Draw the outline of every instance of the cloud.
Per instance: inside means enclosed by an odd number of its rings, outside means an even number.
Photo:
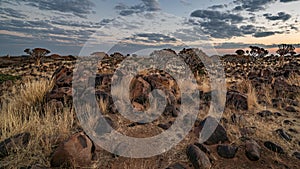
[[[291,15],[284,12],[278,12],[277,15],[273,15],[269,13],[264,14],[263,16],[267,19],[273,21],[280,20],[285,21],[289,20],[292,16]]]
[[[256,32],[253,36],[257,38],[271,36],[273,35],[282,33],[283,32],[274,31],[276,32],[271,31],[267,31],[265,32]]]
[[[127,16],[136,13],[141,13],[146,11],[151,12],[155,11],[159,11],[161,10],[159,4],[157,0],[142,0],[142,3],[132,6],[127,6],[126,4],[122,3],[117,4],[114,9],[118,10],[120,15],[123,16]]]
[[[188,1],[190,0],[180,0],[180,4],[181,3],[186,6],[188,6],[192,4]]]
[[[40,47],[49,49],[52,53],[57,53],[65,55],[70,55],[68,54],[76,55],[80,52],[80,48],[76,45],[72,44],[68,44],[57,41],[44,39],[38,39],[33,37],[21,38],[18,36],[2,34],[0,34],[0,39],[1,39],[0,43],[1,49],[1,54],[5,54],[3,55],[9,54],[15,56],[19,56],[25,54],[23,51],[26,48],[31,48]],[[10,44],[15,44],[13,45]]]
[[[207,41],[208,37],[206,36],[205,36],[203,32],[195,27],[189,29],[188,28],[182,29],[177,29],[174,33],[173,31],[172,36],[176,38],[177,39],[179,39],[184,42],[190,42],[206,39]]]
[[[277,0],[235,0],[234,3],[238,5],[238,6],[234,8],[234,10],[238,10],[239,11],[244,10],[252,12],[256,12],[258,11],[265,10],[265,9],[267,5],[275,2]]]
[[[216,11],[210,10],[197,10],[191,13],[191,17],[195,17],[205,19],[212,21],[218,20],[219,21],[224,20],[222,21],[234,23],[238,23],[244,20],[244,18],[240,15],[236,14],[232,14],[225,12]]]
[[[68,29],[62,28],[55,26],[48,20],[36,20],[26,21],[13,19],[11,20],[0,20],[0,30],[2,30],[21,33],[27,35],[28,37],[32,37],[36,39],[53,40],[53,37],[57,37],[57,39],[61,39],[65,37],[71,37],[69,42],[72,43],[84,43],[94,31],[95,30],[87,29]]]
[[[94,3],[89,0],[20,0],[18,1],[25,2],[26,5],[38,8],[41,10],[57,11],[59,12],[66,13],[70,13],[81,18],[87,18],[87,15],[90,14],[94,13],[93,9],[95,5]]]
[[[251,25],[244,25],[240,26],[240,29],[242,33],[247,35],[248,34],[255,34],[253,33],[257,32],[257,28],[255,26]]]
[[[86,22],[75,21],[67,20],[54,20],[50,21],[51,23],[51,24],[63,26],[71,27],[75,28],[73,27],[84,28],[99,28],[103,25],[102,21],[98,23],[88,21]]]
[[[142,0],[142,1],[148,10],[149,11],[156,11],[160,10],[160,6],[159,5],[158,0]]]
[[[193,12],[192,11],[191,16],[192,17],[189,21],[189,23],[196,26],[200,26],[203,32],[211,37],[216,38],[231,38],[235,36],[242,36],[243,34],[242,32],[237,25],[242,22],[245,18],[244,19],[241,15],[235,14],[231,14],[227,12],[214,11],[210,10],[197,10]]]
[[[300,0],[280,0],[280,2],[286,3],[291,2],[298,1]]]
[[[220,4],[221,5],[214,5],[207,8],[209,9],[213,9],[213,10],[217,9],[221,9],[227,6],[228,5],[224,5]]]
[[[125,40],[129,40],[133,42],[137,42],[152,43],[163,43],[176,42],[176,39],[169,36],[167,36],[162,34],[156,33],[139,33],[141,34],[136,34],[132,36],[134,37],[125,38]]]
[[[3,18],[5,15],[5,18],[10,17],[14,18],[23,19],[27,17],[28,16],[18,11],[11,8],[0,8],[0,16],[1,14]]]

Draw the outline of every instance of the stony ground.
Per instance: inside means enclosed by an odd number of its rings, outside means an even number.
[[[72,124],[66,131],[53,135],[42,138],[24,125],[24,129],[12,130],[13,126],[0,125],[0,168],[52,168],[71,167],[84,168],[167,168],[173,169],[190,168],[230,168],[234,169],[247,168],[299,168],[300,164],[300,56],[286,57],[284,65],[278,65],[278,58],[268,57],[259,59],[248,67],[232,62],[221,62],[224,67],[226,82],[225,109],[217,127],[211,137],[203,143],[199,143],[199,134],[206,122],[211,123],[216,121],[214,115],[206,117],[208,111],[211,107],[211,94],[215,91],[209,83],[209,72],[213,74],[219,71],[212,65],[206,67],[202,64],[193,50],[185,50],[177,54],[169,50],[154,53],[162,58],[161,63],[168,62],[172,63],[170,67],[166,67],[159,70],[150,67],[138,73],[130,82],[129,89],[130,93],[129,98],[134,110],[143,111],[151,109],[149,98],[149,93],[155,89],[163,90],[166,98],[166,107],[161,115],[155,120],[149,123],[134,122],[122,117],[112,98],[111,87],[111,80],[127,76],[121,64],[126,58],[118,54],[111,56],[106,56],[102,61],[97,63],[97,71],[95,81],[95,87],[87,88],[83,86],[75,92],[78,97],[90,92],[95,92],[97,102],[104,115],[105,119],[114,129],[123,134],[134,137],[143,138],[157,135],[170,128],[176,119],[180,117],[181,96],[179,83],[175,80],[167,70],[171,70],[184,77],[183,69],[170,59],[163,60],[164,55],[181,58],[188,66],[196,78],[197,85],[195,86],[184,81],[189,88],[195,87],[199,92],[200,102],[199,107],[193,110],[199,113],[195,124],[187,136],[177,136],[183,138],[181,142],[170,150],[154,157],[138,159],[121,157],[108,152],[96,144],[87,136],[79,123],[74,111],[72,96],[72,81],[76,60],[68,59],[45,59],[41,67],[35,67],[34,60],[27,58],[0,58],[1,65],[0,72],[1,104],[8,102],[6,98],[13,97],[8,93],[14,93],[14,88],[35,80],[47,80],[52,81],[51,87],[43,97],[43,103],[39,111],[43,119],[46,111],[43,106],[48,105],[53,111],[53,116],[59,116],[66,112],[71,114]],[[38,140],[49,144],[47,155],[43,155],[44,160],[39,159],[40,152],[32,152],[28,162],[24,163],[19,159],[19,163],[13,163],[16,154],[29,153],[20,151],[20,147],[26,150],[26,146],[32,146],[32,140]],[[117,151],[131,152],[126,144],[119,143],[113,147]],[[87,72],[83,71],[75,75],[75,82],[85,81]],[[128,71],[140,66],[135,62],[126,62]],[[95,62],[87,61],[78,67],[90,68]],[[214,62],[209,58],[201,55],[201,59],[206,65]],[[125,91],[124,86],[120,84],[114,92],[121,93]],[[135,59],[139,62],[151,64],[152,60],[145,60]],[[93,118],[96,122],[94,126],[96,130],[100,122]],[[103,132],[108,133],[113,132],[108,128]],[[194,100],[193,95],[185,99]],[[2,114],[7,109],[1,108]]]

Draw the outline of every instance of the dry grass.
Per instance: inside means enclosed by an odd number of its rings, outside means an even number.
[[[247,89],[247,97],[248,95],[247,99],[249,111],[250,110],[254,111],[252,110],[256,109],[262,109],[261,105],[258,104],[257,94],[256,93],[256,89],[253,87],[251,82],[247,82],[249,83],[246,83]]]
[[[49,159],[51,152],[53,152],[53,146],[63,140],[71,134],[71,129],[74,123],[73,113],[70,109],[64,108],[61,113],[53,114],[53,108],[46,108],[44,101],[44,97],[46,93],[52,86],[50,82],[46,80],[37,81],[29,82],[19,87],[14,87],[13,92],[9,97],[6,102],[2,104],[0,115],[0,127],[1,133],[0,141],[19,133],[28,132],[31,134],[31,138],[27,147],[18,149],[16,153],[10,153],[10,155],[0,161],[0,166],[5,166],[5,168],[18,168],[35,164],[40,164],[44,166],[50,166]],[[40,115],[43,110],[43,116]]]
[[[289,85],[293,85],[300,86],[300,75],[294,72],[293,73],[292,72],[287,80],[286,80]]]

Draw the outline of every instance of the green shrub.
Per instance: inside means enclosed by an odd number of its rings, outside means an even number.
[[[0,83],[2,83],[9,80],[13,81],[17,80],[21,78],[20,76],[14,76],[6,74],[0,74]]]

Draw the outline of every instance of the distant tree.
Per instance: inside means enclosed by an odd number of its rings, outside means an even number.
[[[282,44],[278,45],[278,47],[279,49],[275,52],[280,55],[280,65],[282,65],[284,61],[284,56],[289,53],[292,55],[293,55],[297,52],[293,51],[295,50],[295,47],[293,45],[286,44]]]
[[[245,54],[245,51],[241,49],[239,49],[235,51],[236,54],[241,56]]]
[[[263,48],[261,48],[257,46],[249,46],[250,50],[249,55],[254,58],[260,57],[259,58],[266,56],[269,52],[267,51],[269,50],[267,50]]]
[[[45,57],[46,55],[50,53],[50,51],[46,49],[42,48],[38,48],[30,49],[28,48],[23,51],[28,54],[32,57],[36,59],[36,63],[39,67],[41,63],[41,59]]]

